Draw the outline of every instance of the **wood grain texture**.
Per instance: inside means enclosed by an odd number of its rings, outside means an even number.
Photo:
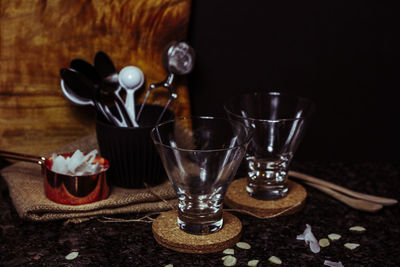
[[[112,0],[97,1],[93,0],[76,0],[72,1],[54,0],[50,1],[42,0],[0,0],[0,149],[29,153],[41,154],[83,136],[94,132],[94,112],[91,108],[74,106],[63,97],[60,87],[59,69],[68,66],[72,58],[81,58],[92,63],[96,52],[102,50],[110,56],[118,70],[127,65],[135,65],[142,69],[146,77],[146,84],[137,94],[139,102],[143,95],[144,89],[151,83],[163,80],[167,75],[161,63],[161,55],[164,48],[170,41],[186,39],[191,0],[164,1],[160,0],[136,0],[132,1]],[[178,98],[172,107],[177,116],[190,115],[189,97],[185,79],[177,81]],[[149,103],[163,104],[167,101],[168,95],[165,89],[156,89],[151,96]]]

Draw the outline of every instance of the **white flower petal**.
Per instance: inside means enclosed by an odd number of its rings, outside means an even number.
[[[339,261],[340,262],[335,262],[327,260],[324,261],[324,265],[326,265],[332,267],[344,267],[344,265]]]
[[[102,169],[98,162],[92,163],[98,153],[96,149],[85,155],[78,149],[73,153],[71,157],[64,158],[63,156],[59,155],[53,154],[52,159],[53,157],[53,162],[52,171],[59,173],[70,175],[74,175],[76,176],[93,174],[98,172]]]
[[[318,243],[319,242],[310,242],[310,248],[313,253],[319,253],[320,251],[320,247]]]
[[[318,243],[318,241],[314,235],[311,230],[311,226],[308,224],[306,224],[306,228],[303,233],[303,234],[297,236],[296,240],[304,240],[306,244],[310,244],[310,248],[313,253],[317,253],[320,252],[320,247]]]

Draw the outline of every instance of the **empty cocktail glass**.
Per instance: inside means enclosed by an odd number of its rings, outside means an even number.
[[[252,93],[236,96],[228,100],[224,107],[229,118],[233,120],[237,120],[254,129],[254,134],[247,150],[245,160],[248,171],[248,178],[246,189],[249,195],[257,199],[266,200],[271,200],[283,198],[288,194],[287,178],[289,165],[304,133],[305,125],[314,108],[313,102],[305,98],[284,94],[277,92],[266,92],[262,93]]]
[[[193,234],[207,234],[220,230],[223,224],[222,211],[222,204],[227,188],[243,158],[251,135],[251,129],[239,122],[221,118],[203,117],[194,117],[190,118],[182,118],[160,124],[152,130],[151,136],[158,150],[165,169],[178,197],[178,223],[180,228],[186,232]]]

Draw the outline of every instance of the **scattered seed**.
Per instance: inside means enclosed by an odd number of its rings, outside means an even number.
[[[39,253],[40,254],[36,254],[33,258],[34,260],[38,260],[42,257],[40,256],[44,256],[43,255]]]
[[[350,227],[349,230],[355,232],[363,232],[367,230],[363,227],[361,226],[352,226],[354,227]]]
[[[275,256],[271,256],[268,260],[270,262],[274,264],[278,264],[278,265],[282,264],[281,258],[280,260],[279,258]]]
[[[227,255],[223,261],[224,266],[232,266],[236,265],[237,261],[237,260],[234,256],[228,255]]]
[[[222,257],[221,260],[225,260],[225,258],[226,258],[230,255],[226,255]]]
[[[244,242],[240,242],[236,243],[236,245],[237,247],[242,249],[246,249],[246,250],[251,248],[251,247],[248,243]]]
[[[329,239],[325,238],[323,238],[319,240],[319,243],[320,247],[326,247],[330,245]]]
[[[166,265],[164,266],[166,267],[173,267],[173,264],[168,264]]]
[[[353,250],[359,247],[360,245],[361,244],[353,243],[347,243],[343,245],[345,246],[345,247],[351,250]]]
[[[341,237],[341,235],[334,233],[332,233],[328,235],[328,237],[331,241],[335,241],[340,239]]]
[[[226,249],[222,252],[225,254],[234,255],[234,249],[230,248]]]
[[[66,254],[65,259],[69,260],[73,260],[78,257],[79,253],[80,252],[74,251],[72,252],[70,252],[67,256]]]
[[[324,265],[326,265],[332,267],[344,267],[344,265],[339,261],[340,262],[335,262],[327,260],[324,261]]]
[[[251,260],[248,262],[248,266],[255,267],[258,265],[259,261],[260,260]]]

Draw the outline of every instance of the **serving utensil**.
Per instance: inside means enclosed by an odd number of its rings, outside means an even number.
[[[106,106],[102,97],[99,85],[90,80],[83,74],[73,69],[65,68],[60,71],[61,78],[62,76],[61,85],[62,91],[65,97],[73,103],[80,105],[87,105],[94,106],[99,113],[109,122],[117,126],[130,127],[133,125],[130,120],[129,116],[125,110],[124,105],[119,98],[113,97],[111,96],[111,103],[113,101],[119,116],[115,116],[107,105]]]
[[[134,66],[125,66],[120,72],[118,76],[118,80],[122,88],[126,90],[125,107],[130,117],[132,123],[134,127],[139,127],[136,121],[135,108],[135,102],[134,93],[143,85],[144,81],[144,75],[142,71],[138,67]],[[115,92],[116,95],[119,95],[119,92]]]
[[[139,119],[150,94],[155,88],[162,87],[169,91],[170,96],[166,104],[155,125],[157,125],[167,109],[173,100],[175,100],[178,96],[175,89],[171,86],[174,80],[175,75],[184,75],[190,73],[193,68],[195,56],[194,49],[185,42],[177,42],[175,41],[168,45],[164,52],[162,56],[162,62],[165,68],[168,72],[168,76],[164,79],[166,80],[156,83],[152,83],[148,88],[142,104],[137,115],[137,119]]]
[[[289,171],[289,177],[301,180],[306,184],[319,190],[329,195],[353,208],[364,211],[370,212],[374,212],[378,211],[384,207],[382,206],[389,206],[397,204],[399,202],[395,199],[388,198],[372,195],[366,194],[354,191],[349,189],[321,179],[302,173],[294,171]]]
[[[70,63],[70,68],[73,69],[82,74],[87,78],[89,79],[94,83],[98,85],[101,83],[101,78],[99,74],[95,68],[89,63],[86,61],[82,59],[76,58],[78,59],[73,59]]]
[[[294,171],[289,171],[289,176],[311,183],[329,188],[339,192],[341,192],[350,196],[361,199],[381,204],[385,206],[387,206],[394,205],[398,203],[398,200],[394,199],[377,196],[362,193],[354,191],[349,189],[321,179],[302,173]]]
[[[106,114],[103,106],[96,100],[95,96],[98,89],[97,85],[91,81],[84,75],[77,71],[73,69],[68,68],[64,68],[59,72],[62,78],[61,85],[64,96],[72,102],[75,103],[79,103],[82,105],[88,105],[95,106],[97,110],[106,118],[108,119],[108,114]]]
[[[118,74],[116,69],[112,61],[106,53],[102,51],[100,51],[96,53],[94,60],[94,67],[101,77],[102,79],[111,83],[118,83]]]
[[[329,195],[334,198],[351,207],[358,210],[369,212],[376,212],[382,209],[384,205],[373,202],[361,199],[353,198],[340,193],[327,187],[326,187],[316,184],[308,182],[304,183],[319,190]]]

